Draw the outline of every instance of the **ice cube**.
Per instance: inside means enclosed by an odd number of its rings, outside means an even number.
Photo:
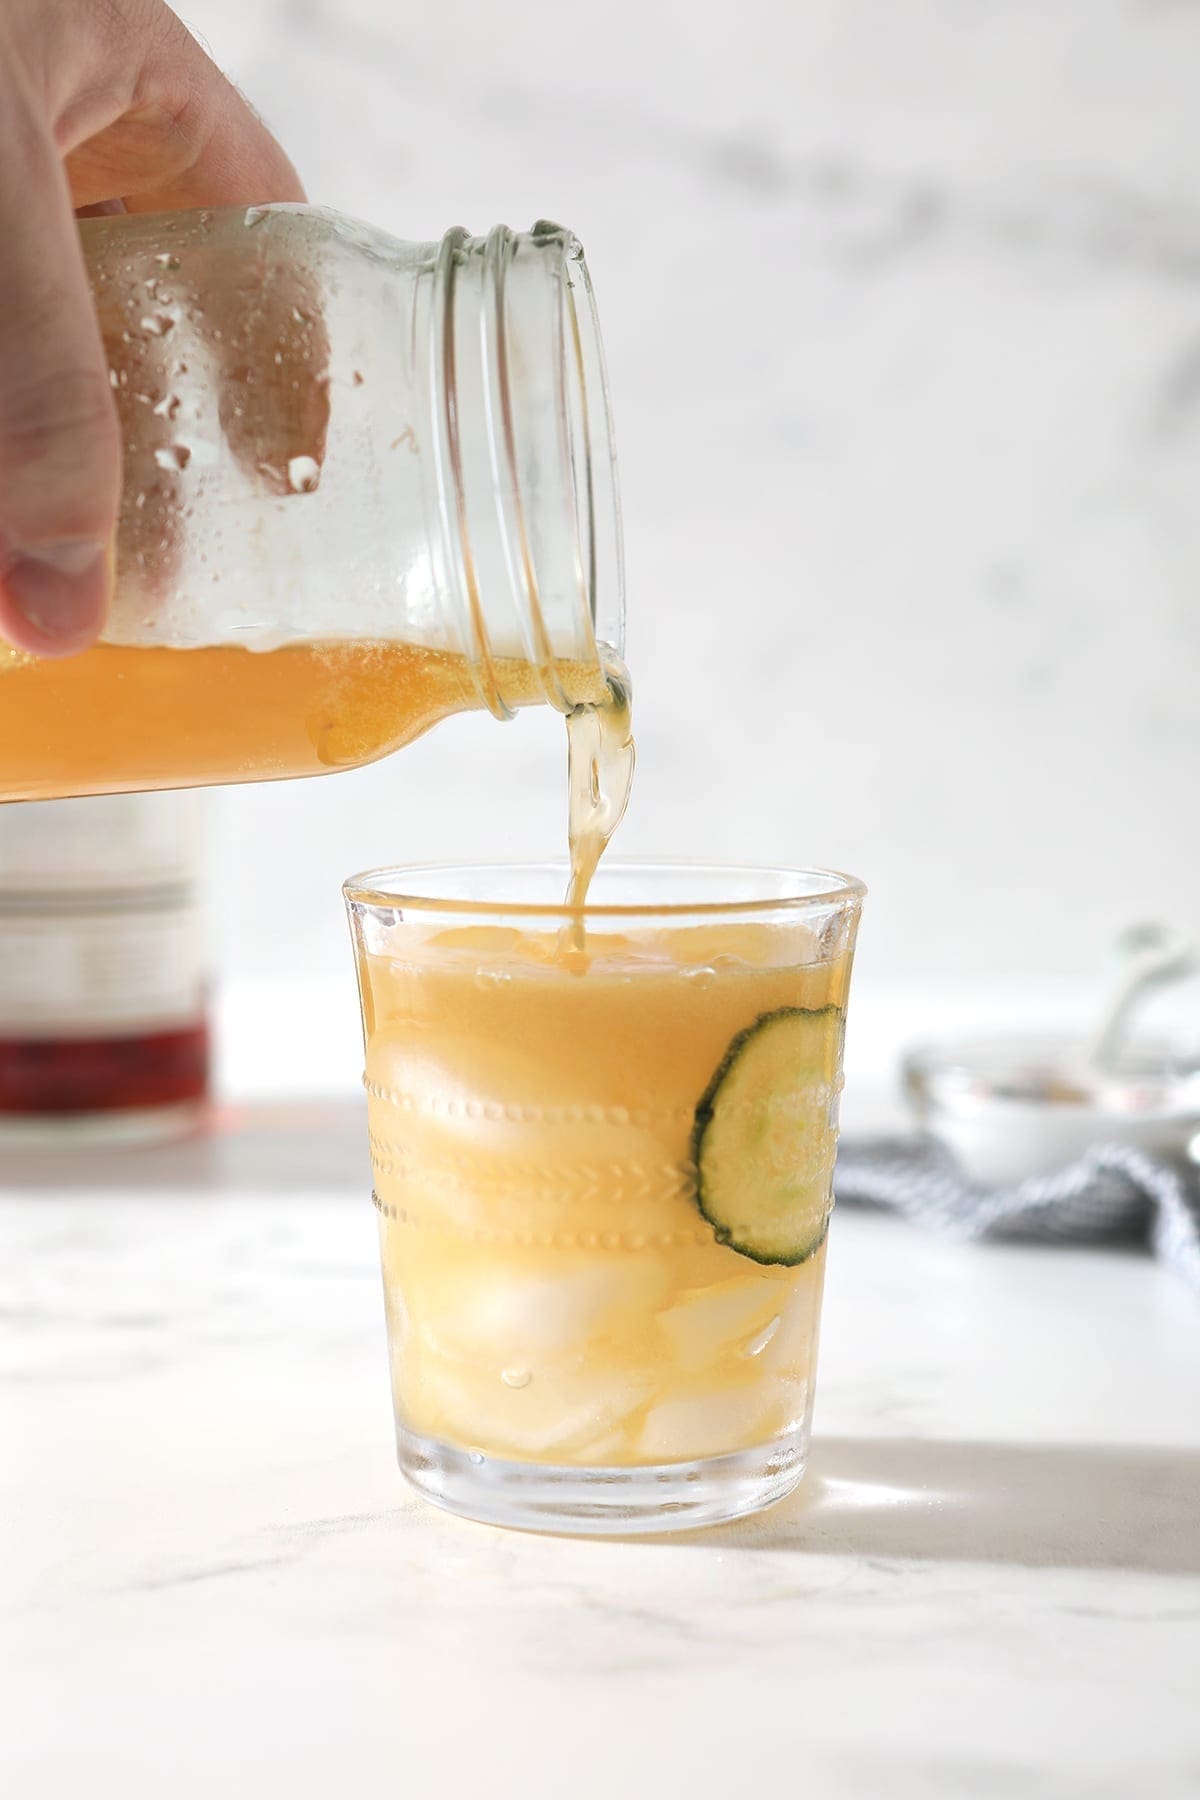
[[[551,1251],[538,1268],[527,1255],[522,1261],[500,1257],[489,1267],[462,1268],[434,1294],[413,1299],[414,1318],[424,1339],[442,1355],[486,1362],[491,1368],[542,1368],[604,1345],[625,1345],[645,1330],[664,1297],[668,1277],[657,1259],[632,1253],[592,1257],[572,1262],[560,1251]]]
[[[659,1325],[669,1362],[682,1370],[695,1370],[735,1356],[779,1318],[788,1292],[780,1283],[754,1276],[727,1282],[702,1291],[659,1314]]]
[[[650,1408],[639,1435],[637,1446],[639,1461],[658,1463],[684,1461],[746,1449],[769,1441],[782,1427],[784,1414],[775,1382],[759,1379],[713,1389],[698,1388],[669,1395]]]
[[[537,1372],[519,1389],[505,1384],[497,1372],[440,1357],[425,1348],[418,1357],[407,1359],[398,1373],[397,1394],[401,1413],[418,1429],[459,1444],[519,1460],[577,1460],[581,1447],[618,1432],[644,1402],[650,1389],[650,1378],[638,1368],[599,1364]]]
[[[572,1456],[572,1462],[576,1465],[596,1468],[628,1466],[633,1460],[631,1453],[631,1419],[627,1418],[619,1429],[604,1432],[600,1436],[580,1445]]]
[[[773,1373],[786,1375],[796,1379],[806,1379],[810,1376],[816,1337],[821,1291],[819,1273],[812,1278],[798,1282],[791,1292],[781,1310],[779,1327],[756,1360]]]

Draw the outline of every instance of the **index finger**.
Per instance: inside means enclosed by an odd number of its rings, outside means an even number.
[[[75,207],[82,208],[119,197],[129,212],[151,212],[266,201],[304,201],[301,179],[285,152],[233,83],[221,72],[179,19],[162,4],[150,9],[154,27],[141,31],[114,62],[114,47],[100,32],[91,46],[75,38],[76,82],[91,77],[91,98],[60,107],[59,136]],[[68,72],[60,69],[55,82],[68,82]]]

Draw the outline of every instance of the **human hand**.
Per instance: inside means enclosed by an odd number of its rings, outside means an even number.
[[[110,593],[112,541],[121,497],[121,442],[106,360],[72,212],[151,211],[305,198],[298,177],[276,141],[163,0],[0,0],[0,493],[0,633],[16,646],[49,657],[85,649],[101,631]]]

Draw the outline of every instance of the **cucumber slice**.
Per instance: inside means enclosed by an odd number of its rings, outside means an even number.
[[[825,1238],[832,1201],[832,1176],[837,1144],[832,1115],[837,1094],[843,1017],[836,1006],[815,1010],[785,1007],[766,1013],[735,1036],[696,1110],[691,1153],[697,1170],[697,1202],[720,1242],[760,1264],[796,1265],[813,1255]]]

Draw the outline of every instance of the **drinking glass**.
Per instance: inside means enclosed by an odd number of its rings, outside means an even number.
[[[370,1131],[400,1468],[426,1498],[463,1515],[501,1524],[590,1534],[704,1525],[761,1509],[800,1482],[807,1452],[840,1089],[845,1005],[863,886],[835,872],[612,863],[603,866],[582,912],[561,904],[567,871],[556,865],[394,869],[364,874],[345,885],[362,999]]]

